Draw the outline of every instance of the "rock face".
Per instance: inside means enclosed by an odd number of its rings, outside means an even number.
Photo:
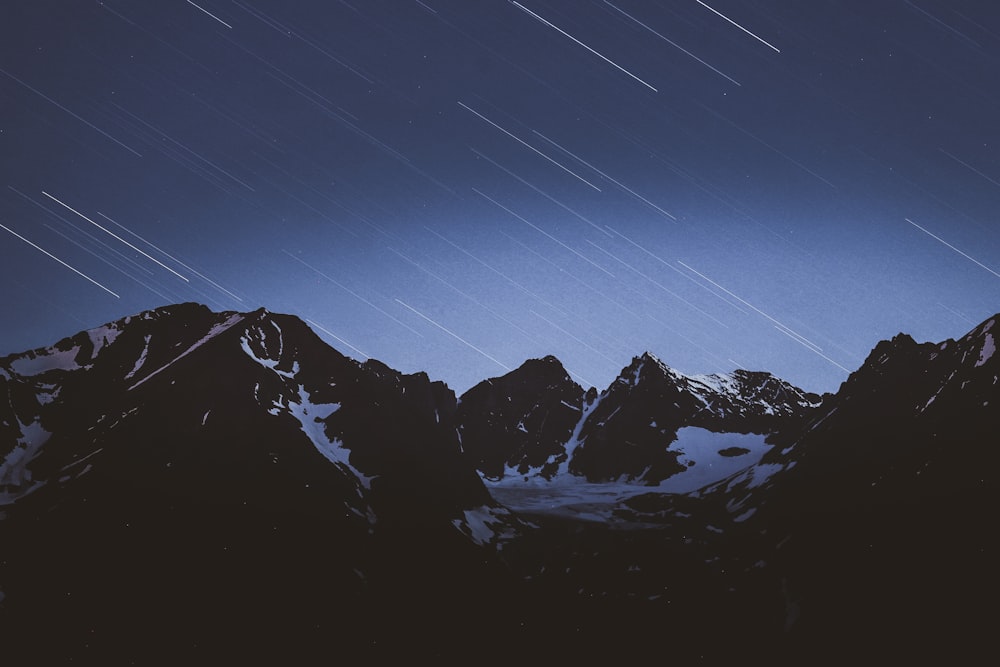
[[[325,345],[297,318],[260,310],[250,313],[213,313],[203,306],[184,304],[143,313],[65,339],[50,347],[0,359],[0,587],[0,626],[19,629],[19,645],[28,656],[87,657],[87,647],[149,658],[148,645],[163,643],[163,627],[179,628],[181,655],[199,646],[217,651],[249,634],[302,632],[307,646],[335,627],[362,643],[384,638],[376,600],[389,595],[400,614],[419,613],[396,598],[400,589],[415,597],[427,592],[416,583],[492,567],[488,547],[509,514],[493,501],[471,465],[462,457],[454,422],[455,398],[450,390],[423,374],[403,375],[375,361],[358,364]],[[45,642],[49,627],[59,628],[59,642]]]
[[[806,393],[767,373],[738,371],[730,375],[687,376],[674,371],[648,352],[632,362],[599,398],[599,404],[590,413],[580,432],[580,441],[569,469],[595,482],[624,477],[654,484],[685,470],[687,465],[678,460],[683,452],[671,447],[680,428],[692,426],[718,433],[746,433],[775,434],[783,428],[791,429],[820,404],[820,396]]]
[[[374,522],[379,504],[393,512],[392,498],[405,497],[425,510],[458,511],[488,503],[489,495],[460,454],[454,423],[455,397],[441,382],[431,382],[424,373],[405,376],[376,361],[356,363],[324,344],[298,319],[261,310],[250,313],[215,313],[192,303],[145,313],[64,339],[54,346],[0,360],[0,391],[7,397],[0,418],[4,430],[7,460],[2,488],[9,501],[48,486],[70,485],[76,478],[116,467],[122,478],[140,479],[143,487],[176,488],[178,477],[185,475],[186,492],[208,499],[217,493],[232,497],[232,484],[241,485],[239,500],[312,504],[308,497],[320,487],[339,497],[347,513],[363,523]],[[262,471],[286,470],[285,476]]]
[[[945,654],[947,644],[962,652],[979,643],[988,632],[986,617],[974,611],[998,594],[994,570],[997,551],[990,530],[997,507],[997,473],[1000,457],[996,444],[1000,395],[1000,361],[994,353],[996,317],[989,319],[958,340],[919,344],[904,334],[878,344],[858,371],[852,374],[783,458],[799,462],[795,469],[774,478],[760,516],[789,537],[776,561],[787,573],[790,593],[809,603],[795,634],[805,643],[825,635],[833,623],[863,639],[877,640],[891,658],[890,645]],[[948,638],[941,643],[926,637]]]
[[[996,511],[1000,458],[995,435],[1000,424],[1000,362],[995,353],[994,335],[997,317],[990,318],[956,341],[918,344],[903,333],[876,346],[865,361],[800,429],[764,455],[759,463],[693,494],[635,496],[625,502],[634,520],[673,522],[680,513],[708,521],[727,536],[717,547],[730,568],[743,567],[758,577],[770,577],[770,590],[781,590],[784,641],[802,656],[836,636],[851,637],[851,642],[829,649],[845,659],[867,645],[874,660],[890,660],[903,656],[943,658],[957,652],[971,657],[989,631],[987,618],[976,610],[1000,593],[994,571],[997,549],[990,529]]]
[[[216,313],[192,303],[148,311],[71,336],[50,347],[0,358],[0,652],[26,663],[314,661],[317,656],[388,661],[420,656],[458,662],[502,644],[530,647],[537,659],[619,659],[624,647],[642,654],[665,650],[682,662],[758,659],[799,665],[871,655],[880,662],[972,657],[985,648],[993,617],[982,613],[997,597],[994,525],[1000,463],[1000,357],[996,354],[997,316],[957,340],[919,344],[903,334],[879,344],[834,395],[816,396],[761,371],[692,377],[676,372],[648,353],[635,358],[605,391],[582,390],[553,357],[528,361],[515,371],[475,386],[461,397],[421,373],[406,376],[374,360],[359,363],[328,347],[297,318],[265,311]]]
[[[584,391],[569,376],[558,360],[551,356],[543,359],[529,360],[517,369],[503,376],[482,382],[467,391],[462,397],[456,415],[464,449],[481,473],[489,478],[500,479],[508,471],[526,474],[535,469],[544,477],[552,477],[566,458],[565,446],[582,414]]]
[[[767,373],[738,370],[729,375],[686,376],[671,369],[648,352],[634,359],[605,392],[585,394],[553,357],[529,361],[509,374],[480,383],[462,396],[457,419],[465,448],[482,474],[491,479],[522,476],[552,479],[560,470],[595,482],[623,479],[654,485],[685,470],[692,461],[680,462],[684,452],[672,446],[680,429],[693,426],[713,432],[773,434],[792,431],[819,406],[822,397],[804,392]]]

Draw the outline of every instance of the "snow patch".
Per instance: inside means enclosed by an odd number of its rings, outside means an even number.
[[[62,387],[56,387],[53,385],[47,385],[35,395],[39,405],[45,405],[53,402],[59,395]],[[46,389],[51,389],[48,391],[44,390]]]
[[[102,447],[80,458],[76,459],[70,463],[60,468],[60,472],[65,472],[74,467],[89,460],[89,459],[103,451],[103,447]]]
[[[128,388],[129,392],[139,386],[151,378],[155,376],[209,341],[243,320],[243,315],[236,313],[227,318],[224,322],[214,325],[205,336],[193,344],[186,350],[171,361],[148,375]]]
[[[19,422],[22,434],[17,443],[0,464],[0,506],[9,504],[42,486],[42,482],[34,481],[30,470],[27,469],[28,464],[38,455],[42,447],[52,434],[41,427],[37,420],[27,425]]]
[[[991,358],[995,351],[995,343],[992,334],[986,333],[985,336],[985,340],[978,360],[975,364],[975,367],[981,367]],[[990,323],[992,325],[992,319]]]
[[[492,507],[484,505],[473,509],[465,510],[462,518],[453,519],[452,523],[457,529],[478,545],[482,546],[492,544],[502,549],[502,542],[514,537],[516,533],[512,526],[512,515],[505,507]]]
[[[151,334],[146,334],[144,338],[144,347],[132,369],[125,375],[125,379],[130,379],[141,369],[145,362],[148,351],[149,343],[151,338]]]
[[[738,385],[736,380],[731,375],[725,374],[700,374],[693,375],[688,378],[691,382],[698,384],[718,394],[730,395],[738,393]]]
[[[782,464],[766,464],[758,463],[724,480],[712,488],[713,492],[725,483],[725,492],[728,494],[741,487],[747,491],[761,486],[768,482],[774,474],[793,467],[794,463],[786,465]],[[742,505],[742,500],[734,505],[738,507]]]
[[[677,431],[677,440],[670,445],[670,450],[683,452],[677,462],[688,466],[685,470],[664,480],[657,487],[647,487],[652,491],[667,493],[688,493],[724,479],[759,462],[761,457],[772,447],[765,442],[766,436],[761,434],[718,433],[697,427],[683,427]],[[748,453],[731,457],[720,455],[719,451],[731,447],[749,449]]]
[[[782,464],[759,464],[748,469],[749,479],[746,489],[751,489],[759,487],[766,483],[776,473],[786,469],[786,466]],[[788,468],[792,467],[789,464]]]
[[[500,503],[518,512],[573,518],[579,520],[607,523],[624,522],[613,514],[614,510],[620,502],[634,496],[654,490],[650,487],[628,482],[615,482],[595,483],[578,476],[567,474],[556,476],[550,481],[542,477],[507,476],[499,480],[482,479],[492,496]]]
[[[350,451],[344,447],[343,441],[337,438],[329,439],[324,435],[322,439],[319,438],[313,439],[313,443],[317,450],[330,462],[351,473],[366,490],[370,490],[371,486],[371,482],[375,477],[366,475],[360,471],[349,462]],[[303,431],[307,430],[304,426]]]
[[[640,362],[633,374],[630,384],[633,387],[638,385],[640,378],[645,362]]]
[[[294,360],[291,372],[281,370],[277,368],[280,362],[283,351],[283,338],[280,327],[274,321],[269,322],[278,332],[278,351],[275,359],[257,356],[250,346],[250,331],[240,337],[241,346],[244,351],[249,357],[262,366],[271,370],[283,377],[292,378],[298,373],[299,369],[298,362]],[[267,340],[267,335],[262,327],[258,326],[253,329],[258,335],[262,344]]]
[[[311,402],[309,392],[299,384],[298,391],[298,401],[289,400],[285,406],[276,401],[270,414],[278,414],[283,410],[299,421],[301,429],[321,455],[344,472],[353,476],[361,487],[370,491],[372,477],[365,475],[349,462],[350,450],[345,448],[342,441],[337,438],[331,439],[326,433],[324,420],[341,408],[341,403],[324,404]],[[358,494],[363,498],[363,493],[359,487]]]
[[[483,478],[483,482],[497,501],[518,512],[551,515],[600,522],[624,522],[613,513],[621,502],[635,496],[647,493],[688,494],[709,485],[725,483],[727,479],[751,482],[754,487],[763,483],[782,465],[759,465],[760,458],[772,447],[765,442],[766,435],[757,434],[716,433],[695,427],[686,427],[678,430],[678,439],[670,448],[683,450],[681,461],[695,461],[693,465],[653,486],[638,481],[625,479],[609,482],[592,482],[568,472],[568,456],[551,480],[538,475],[539,470],[533,469],[526,475],[508,468],[501,479]],[[580,441],[579,433],[588,414],[596,408],[596,400],[585,412],[566,448],[569,455]],[[719,455],[719,450],[734,446],[751,450],[746,454],[730,457]],[[742,471],[742,476],[737,480],[731,476]]]
[[[75,360],[81,348],[77,345],[68,350],[64,351],[51,348],[43,354],[33,358],[27,357],[22,357],[11,362],[10,368],[17,376],[32,376],[53,370],[73,371],[82,368]]]
[[[93,345],[92,359],[96,359],[100,351],[106,345],[110,347],[122,332],[112,325],[106,325],[89,330],[88,329],[87,333]]]
[[[601,402],[604,396],[600,395],[588,405],[584,405],[581,411],[581,415],[570,437],[564,445],[565,458],[560,464],[556,474],[559,475],[567,475],[569,472],[569,465],[575,450],[581,443],[580,434],[589,416],[597,407]],[[553,462],[551,458],[546,463]]]
[[[809,427],[810,432],[811,431],[816,429],[825,421],[831,416],[835,414],[839,408],[835,407]],[[788,451],[792,448],[789,448],[784,451]]]
[[[949,383],[955,375],[957,371],[953,371],[949,376],[944,382],[920,410],[920,412],[924,412],[935,400],[939,396],[941,392]]]

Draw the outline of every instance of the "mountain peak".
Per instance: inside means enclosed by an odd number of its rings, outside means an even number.
[[[511,393],[514,387],[521,387],[532,391],[567,383],[578,387],[564,367],[559,359],[552,355],[547,355],[541,358],[528,359],[515,369],[503,375],[484,380],[472,387],[464,393],[461,400],[465,401],[467,396],[475,396],[478,392],[489,393],[498,391],[505,394]]]
[[[660,381],[669,378],[675,381],[679,380],[685,376],[670,367],[649,351],[645,351],[641,355],[633,357],[632,362],[619,373],[616,383],[623,384],[634,387],[644,380]]]
[[[525,371],[530,370],[537,372],[541,372],[547,375],[569,378],[568,373],[560,360],[556,357],[552,355],[547,355],[543,357],[526,360],[517,370],[525,369]]]
[[[584,390],[571,378],[557,357],[549,355],[542,358],[528,360],[516,369],[502,376],[480,382],[462,395],[456,414],[464,450],[472,459],[481,473],[491,479],[500,479],[507,475],[527,475],[529,471],[547,476],[553,475],[566,457],[563,445],[569,438],[583,410]]]
[[[650,351],[646,350],[637,358],[643,361],[647,362],[658,363],[662,363],[660,359]]]
[[[900,332],[891,338],[890,342],[897,346],[912,346],[917,344],[916,342],[910,335],[903,332]]]
[[[165,317],[181,317],[204,316],[215,313],[206,305],[196,302],[183,302],[181,303],[171,304],[144,311],[136,315],[127,317],[119,321],[129,322],[136,319],[145,320],[159,319]]]

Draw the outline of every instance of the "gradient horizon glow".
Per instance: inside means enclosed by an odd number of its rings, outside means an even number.
[[[0,43],[0,355],[27,350],[141,310],[181,301],[199,301],[217,310],[270,310],[298,315],[340,352],[445,381],[459,393],[532,357],[555,354],[582,385],[604,388],[635,355],[647,350],[686,374],[765,369],[809,391],[834,391],[878,341],[903,331],[920,341],[958,337],[1000,309],[1000,7],[978,1],[740,0],[303,1],[209,0],[146,3],[43,0],[5,9]]]

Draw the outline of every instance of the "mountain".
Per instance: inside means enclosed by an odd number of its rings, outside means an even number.
[[[799,633],[805,641],[824,633],[823,626],[850,617],[849,628],[859,637],[874,637],[927,654],[964,655],[987,635],[995,616],[981,613],[997,596],[996,547],[989,529],[996,511],[998,454],[995,437],[998,425],[1000,358],[994,355],[994,316],[956,341],[918,344],[905,334],[879,344],[791,450],[799,464],[772,494],[774,526],[790,534],[781,561],[796,589],[795,594],[812,601],[812,617],[803,617]],[[823,569],[825,576],[801,569],[804,562]],[[950,650],[939,644],[934,638],[947,638]],[[856,601],[863,596],[868,602],[859,609]]]
[[[466,572],[471,580],[486,580],[474,572],[494,565],[482,546],[497,538],[489,529],[510,513],[495,503],[461,453],[453,418],[456,397],[424,374],[403,375],[375,361],[358,363],[329,348],[298,318],[266,312],[216,313],[192,303],[147,312],[65,338],[53,346],[0,359],[0,497],[6,506],[0,522],[0,626],[19,628],[18,640],[57,658],[96,656],[113,649],[141,655],[171,627],[179,634],[178,652],[220,650],[249,633],[301,633],[307,643],[338,627],[374,643],[404,621],[388,623],[377,600],[388,595],[399,614],[417,616],[416,599],[428,593],[419,582]],[[63,632],[58,643],[46,642],[47,627]]]
[[[216,313],[198,304],[180,304],[146,312],[73,335],[47,347],[0,358],[0,647],[21,662],[216,662],[248,659],[301,662],[342,658],[464,660],[503,650],[534,661],[613,659],[629,651],[687,662],[730,662],[739,658],[785,663],[963,658],[986,648],[997,593],[991,525],[996,507],[1000,360],[995,353],[996,316],[957,340],[919,344],[903,334],[879,344],[834,395],[811,395],[763,371],[688,377],[646,352],[635,358],[606,390],[582,390],[554,357],[534,359],[459,396],[423,373],[404,375],[375,360],[359,363],[328,347],[298,318],[265,311]]]
[[[307,467],[323,471],[323,486],[335,491],[351,521],[374,523],[380,510],[394,512],[394,497],[404,496],[424,513],[480,506],[491,500],[480,482],[462,461],[452,420],[456,398],[441,382],[431,382],[424,373],[405,376],[376,361],[356,363],[324,344],[298,318],[266,312],[216,314],[201,306],[185,304],[145,313],[81,333],[45,348],[0,360],[0,383],[9,399],[0,413],[6,442],[18,441],[4,466],[4,486],[9,501],[50,486],[66,484],[105,465],[105,458],[133,468],[146,487],[174,488],[174,476],[191,471],[198,478],[185,480],[192,492],[210,499],[218,488],[214,478],[237,465],[243,471],[282,465],[283,455],[294,458],[287,467],[296,473]],[[265,490],[253,486],[257,472],[240,480],[247,502]],[[312,448],[275,451],[273,442],[304,441]],[[83,448],[81,442],[116,444],[114,453]],[[290,487],[277,496],[314,494]],[[307,496],[294,500],[309,505]]]
[[[793,438],[765,453],[758,464],[689,495],[635,495],[624,502],[632,520],[673,522],[679,513],[695,512],[727,534],[723,552],[731,567],[740,567],[777,584],[783,596],[785,639],[805,654],[837,635],[851,639],[829,649],[828,657],[855,658],[863,648],[871,660],[974,658],[989,633],[996,614],[985,612],[999,593],[995,571],[997,551],[990,526],[995,515],[1000,459],[995,437],[1000,421],[996,407],[1000,398],[1000,360],[994,352],[997,315],[957,340],[919,344],[904,333],[878,344],[865,361]]]
[[[682,429],[734,434],[758,434],[764,440],[794,430],[820,406],[822,397],[801,390],[767,373],[738,370],[731,374],[687,376],[675,371],[648,352],[634,359],[606,390],[583,392],[554,357],[529,361],[508,374],[482,382],[463,394],[456,416],[466,452],[472,457],[479,471],[490,480],[540,478],[551,480],[556,476],[570,474],[596,482],[622,479],[654,486],[697,465],[679,441]],[[730,446],[728,455],[738,457],[753,453],[744,447]],[[727,450],[723,440],[717,449]]]
[[[567,459],[566,445],[571,437],[584,409],[585,392],[571,378],[557,359],[550,356],[542,359],[530,360],[504,376],[483,381],[463,394],[456,415],[464,449],[479,471],[489,478],[501,479],[508,470],[513,474],[528,474],[533,471],[550,478]],[[592,391],[589,398],[592,403],[594,395]]]

